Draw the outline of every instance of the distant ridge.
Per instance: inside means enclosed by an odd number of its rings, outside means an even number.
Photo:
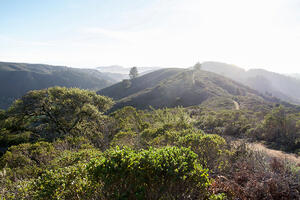
[[[236,109],[238,103],[240,108],[263,105],[266,106],[270,105],[274,102],[279,102],[281,100],[264,95],[262,95],[258,92],[232,80],[211,72],[200,70],[171,68],[167,69],[163,69],[152,72],[132,80],[129,86],[123,82],[118,83],[98,91],[98,94],[105,95],[111,97],[117,101],[114,109],[115,109],[125,106],[133,106],[142,109],[146,109],[150,106],[157,108],[181,106],[187,107],[201,104],[216,100],[220,101],[229,102],[232,109]]]
[[[234,65],[227,64],[218,62],[203,62],[202,65],[202,69],[208,71],[216,73],[236,81],[248,86],[264,94],[268,94],[281,99],[288,102],[296,104],[300,104],[300,79],[285,75],[268,71],[263,69],[252,69],[247,71]]]
[[[113,65],[109,66],[105,66],[97,67],[95,68],[101,72],[116,73],[120,74],[127,75],[129,74],[130,68],[128,68],[118,65]],[[140,74],[144,74],[157,70],[162,69],[159,67],[137,67]]]
[[[5,109],[17,98],[23,95],[30,90],[42,89],[54,86],[76,87],[84,89],[98,90],[119,81],[110,76],[100,72],[94,69],[81,69],[73,68],[62,66],[55,66],[40,64],[15,63],[9,62],[0,62],[0,108]]]

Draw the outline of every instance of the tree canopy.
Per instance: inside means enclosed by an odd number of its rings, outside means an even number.
[[[19,130],[28,131],[32,132],[35,136],[50,139],[55,137],[69,134],[72,135],[76,135],[94,132],[98,132],[100,130],[95,130],[95,124],[101,124],[101,120],[104,116],[103,113],[107,111],[113,105],[113,101],[110,98],[98,95],[95,92],[86,90],[81,90],[77,88],[54,87],[42,90],[30,91],[20,99],[15,101],[8,111],[9,120],[19,125]]]
[[[192,67],[196,70],[200,70],[202,67],[201,63],[199,62],[198,62]]]
[[[130,70],[129,74],[130,78],[130,79],[134,79],[138,76],[138,72],[137,67],[132,67]]]

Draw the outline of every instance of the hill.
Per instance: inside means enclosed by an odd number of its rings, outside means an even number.
[[[211,72],[201,70],[179,69],[174,69],[163,69],[144,75],[132,80],[130,84],[124,82],[124,81],[98,91],[99,94],[111,97],[117,101],[115,108],[119,108],[125,106],[133,106],[142,109],[148,108],[150,106],[156,108],[182,106],[187,107],[215,101],[220,105],[228,106],[227,104],[234,109],[241,106],[241,108],[248,107],[252,107],[252,109],[260,105],[269,106],[269,102],[279,102],[278,99],[262,95],[256,91],[232,80]]]
[[[151,75],[146,75],[134,81],[132,87],[146,88],[141,83],[150,83],[156,87],[157,81],[169,88],[160,95],[162,100],[171,92],[174,97],[179,96],[190,102],[196,101],[190,92],[211,95],[200,106],[161,109],[139,110],[132,107],[124,107],[108,115],[107,111],[113,105],[113,101],[90,91],[71,88],[54,87],[28,93],[13,107],[8,111],[0,111],[0,196],[6,199],[47,199],[51,200],[62,199],[177,199],[187,200],[222,199],[300,199],[299,160],[296,156],[265,148],[271,145],[275,148],[289,152],[299,153],[300,126],[300,114],[290,113],[285,107],[277,105],[266,113],[247,110],[239,110],[242,105],[239,97],[258,97],[249,89],[225,78],[209,72],[201,71],[167,69],[158,71]],[[201,109],[202,106],[216,105],[216,98],[223,105],[235,105],[235,111],[230,108],[216,111]],[[190,96],[181,95],[187,91]],[[258,141],[251,144],[247,141]],[[149,94],[153,91],[149,87]]]
[[[13,101],[26,93],[27,91],[32,90],[42,89],[54,86],[77,87],[83,89],[99,90],[100,89],[108,86],[120,80],[111,76],[92,69],[82,69],[72,68],[61,66],[55,66],[39,64],[13,63],[4,62],[0,62],[0,109],[6,109]]]
[[[298,79],[300,79],[300,74],[298,73],[294,73],[292,74],[287,74],[288,76]]]
[[[299,89],[300,85],[300,80],[296,78],[289,76],[272,72],[266,70],[260,69],[252,69],[247,71],[243,69],[236,66],[223,63],[215,62],[206,62],[202,64],[202,69],[208,71],[213,72],[232,79],[243,84],[248,86],[264,94],[267,94],[295,104],[300,104],[300,93]]]

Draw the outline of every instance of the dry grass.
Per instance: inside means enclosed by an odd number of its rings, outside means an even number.
[[[244,140],[231,139],[230,144],[231,148],[236,150],[231,165],[222,176],[217,176],[214,181],[211,187],[211,191],[216,194],[224,192],[227,195],[228,199],[253,200],[259,199],[266,200],[281,200],[300,199],[300,186],[299,181],[300,174],[299,170],[300,162],[300,158],[293,154],[288,154],[280,151],[269,149],[262,144],[258,143],[248,143]]]
[[[271,159],[275,159],[274,158],[284,162],[292,163],[300,167],[300,156],[296,155],[297,154],[287,153],[283,152],[283,151],[271,149],[266,147],[266,146],[261,143],[251,143],[246,141],[242,139],[235,139],[231,137],[227,137],[227,138],[230,142],[231,146],[233,146],[237,147],[243,144],[246,144],[246,146],[248,149],[258,153],[264,154],[265,155]]]
[[[290,154],[282,152],[282,151],[270,149],[264,146],[263,144],[259,143],[251,143],[250,145],[249,143],[249,148],[255,151],[259,151],[265,154],[269,157],[278,159],[282,161],[289,162],[296,164],[298,166],[300,166],[300,157],[295,154]]]

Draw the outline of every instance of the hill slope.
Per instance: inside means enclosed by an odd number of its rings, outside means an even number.
[[[202,69],[208,71],[216,73],[232,79],[250,87],[262,93],[267,93],[283,100],[287,101],[291,103],[300,104],[300,80],[292,77],[276,73],[261,69],[252,69],[247,71],[243,69],[236,66],[222,63],[214,62],[206,62],[202,64]]]
[[[237,106],[236,103],[242,106],[252,106],[256,104],[263,104],[267,105],[267,102],[279,100],[273,99],[259,94],[258,92],[229,79],[214,73],[200,70],[176,69],[162,69],[137,78],[131,81],[131,85],[129,86],[121,82],[99,91],[98,94],[105,95],[111,97],[117,101],[115,108],[117,108],[128,105],[143,109],[147,108],[151,106],[155,108],[181,106],[186,107],[214,101],[229,102],[230,106],[235,110]],[[247,105],[250,101],[252,105]]]
[[[116,82],[114,79],[96,70],[88,69],[79,69],[60,66],[55,66],[39,64],[11,63],[5,62],[0,62],[0,108],[5,109],[11,104],[13,100],[23,95],[30,90],[41,89],[50,87],[55,86],[76,87],[84,89],[88,89],[97,90],[108,86]]]

